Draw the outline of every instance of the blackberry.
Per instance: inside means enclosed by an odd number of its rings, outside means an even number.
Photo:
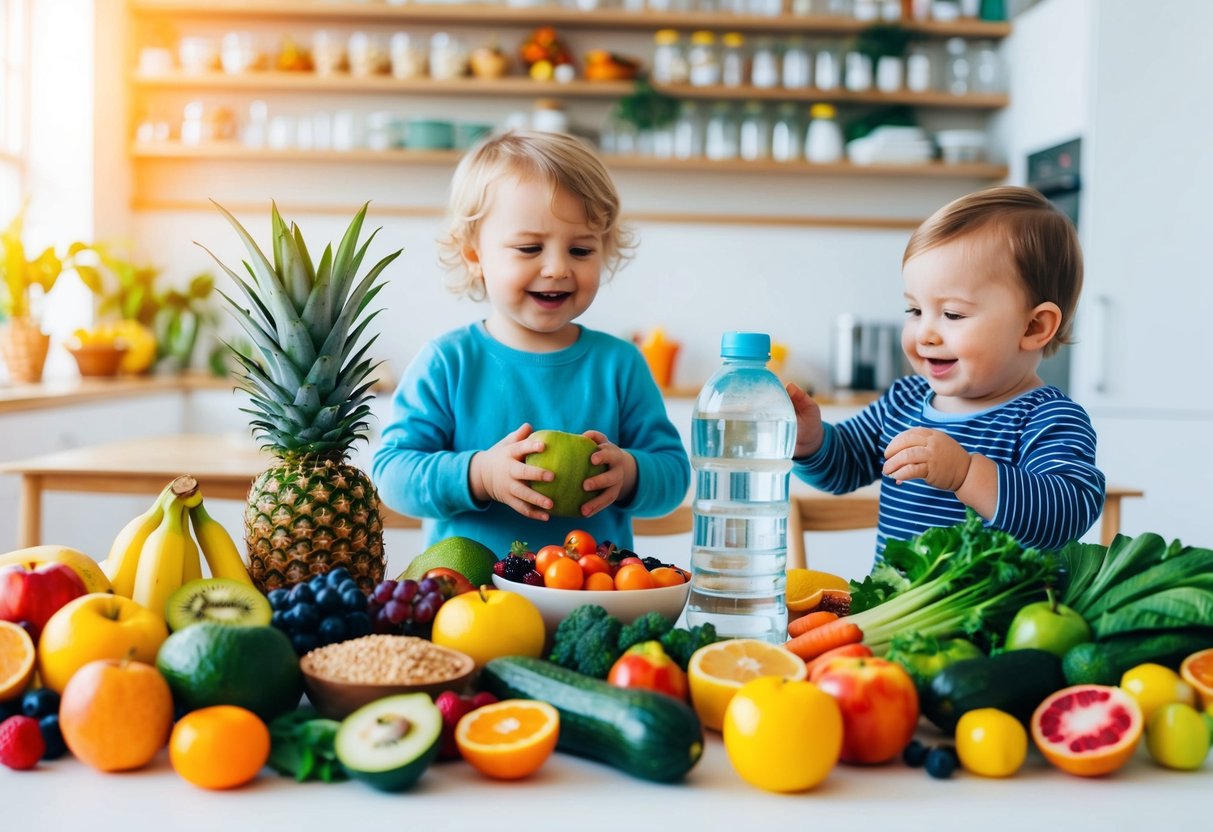
[[[674,564],[661,562],[658,558],[652,557],[644,557],[642,562],[646,569],[651,572],[656,569],[664,567],[669,568],[673,568]]]
[[[502,577],[513,582],[523,582],[525,575],[529,572],[534,571],[534,566],[533,562],[523,557],[511,555],[504,560],[503,572]]]

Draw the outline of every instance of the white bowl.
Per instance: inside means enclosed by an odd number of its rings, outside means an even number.
[[[636,590],[616,590],[598,591],[555,589],[513,582],[494,574],[493,581],[497,589],[514,592],[530,600],[540,610],[549,638],[559,623],[576,607],[589,604],[598,605],[625,624],[630,623],[650,611],[656,611],[671,620],[677,620],[681,614],[689,593],[689,581],[675,586]]]

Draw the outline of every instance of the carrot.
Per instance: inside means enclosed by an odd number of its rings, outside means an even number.
[[[836,658],[852,657],[867,658],[873,655],[870,647],[858,642],[853,642],[827,651],[816,658],[808,662],[806,666],[807,674],[806,678],[810,681],[815,681],[815,676],[820,674],[831,661]]]
[[[824,624],[790,640],[785,644],[786,648],[804,660],[809,661],[836,647],[862,641],[863,635],[862,630],[855,624],[844,618]]]
[[[788,635],[794,638],[820,626],[837,620],[839,616],[835,613],[830,611],[817,611],[802,616],[791,621],[788,626]]]

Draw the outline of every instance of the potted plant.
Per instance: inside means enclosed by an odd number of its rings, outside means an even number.
[[[49,336],[43,332],[36,311],[38,300],[51,291],[62,272],[75,270],[87,286],[95,284],[97,276],[94,268],[78,261],[81,254],[92,251],[90,246],[81,242],[72,242],[62,256],[51,245],[31,260],[27,257],[23,237],[25,207],[23,207],[0,234],[0,311],[9,319],[0,329],[0,355],[8,367],[11,379],[19,383],[36,383],[40,381],[49,345]]]

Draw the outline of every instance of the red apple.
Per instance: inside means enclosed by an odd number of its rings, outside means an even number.
[[[72,568],[60,563],[48,563],[31,570],[21,565],[12,565],[0,569],[0,619],[16,623],[27,622],[32,639],[37,640],[45,623],[54,613],[68,602],[87,593],[87,589],[82,579]]]
[[[443,691],[435,700],[435,704],[441,713],[443,721],[442,737],[438,756],[439,760],[458,760],[461,756],[455,738],[455,729],[460,719],[465,715],[481,707],[498,701],[497,697],[487,692],[481,692],[471,696],[464,696],[451,691]]]
[[[461,572],[445,567],[436,567],[425,572],[423,578],[431,578],[438,581],[443,598],[447,599],[463,593],[473,591],[475,588],[469,580]]]
[[[611,667],[607,679],[608,683],[623,688],[639,688],[663,693],[685,701],[688,694],[688,682],[685,672],[666,654],[659,641],[648,641],[630,647]]]
[[[907,672],[897,663],[878,658],[865,657],[835,658],[812,678],[813,683],[837,700],[843,719],[843,744],[840,759],[848,763],[874,764],[886,762],[898,756],[913,737],[919,718],[919,704],[915,684]]]

